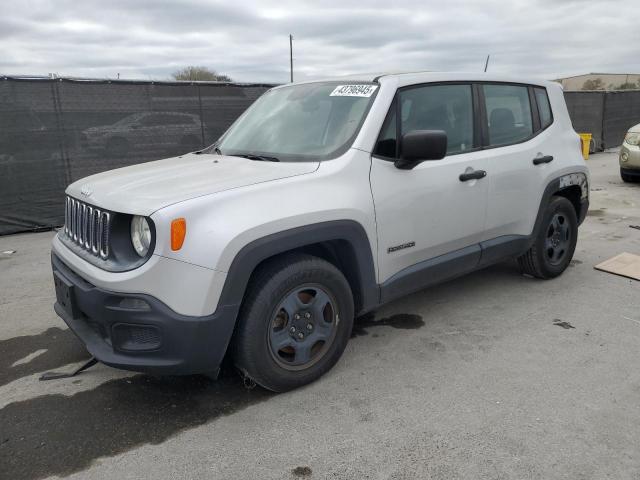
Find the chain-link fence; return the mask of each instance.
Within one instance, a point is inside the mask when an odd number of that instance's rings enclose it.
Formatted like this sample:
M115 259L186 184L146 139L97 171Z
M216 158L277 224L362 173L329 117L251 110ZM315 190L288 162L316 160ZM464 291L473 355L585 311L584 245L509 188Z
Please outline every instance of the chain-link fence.
M213 143L240 114L271 85L256 84L114 81L59 79L5 78L0 79L0 235L61 225L63 221L63 193L69 183L91 174L111 169L185 153Z

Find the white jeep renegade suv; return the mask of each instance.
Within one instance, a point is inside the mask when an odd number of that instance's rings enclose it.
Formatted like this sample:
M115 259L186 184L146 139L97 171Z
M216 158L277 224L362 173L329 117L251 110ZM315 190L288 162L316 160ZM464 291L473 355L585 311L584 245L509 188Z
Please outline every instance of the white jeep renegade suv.
M284 391L316 380L336 363L346 347L355 316L408 293L515 256L524 272L541 279L561 275L574 254L578 228L588 209L588 171L582 158L580 141L571 124L559 84L481 74L415 73L355 77L280 86L268 91L245 112L214 145L202 151L98 174L73 183L67 190L65 228L54 238L52 256L58 313L98 360L114 367L161 374L216 373L226 353L246 376L270 390Z

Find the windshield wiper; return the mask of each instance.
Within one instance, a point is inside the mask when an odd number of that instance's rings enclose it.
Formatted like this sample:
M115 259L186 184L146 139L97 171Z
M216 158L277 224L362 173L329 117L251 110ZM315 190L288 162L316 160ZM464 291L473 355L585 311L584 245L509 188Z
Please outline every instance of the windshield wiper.
M218 146L215 144L200 150L193 152L194 153L198 155L203 154L210 154L212 150L218 155L222 155L222 153Z
M260 155L252 154L248 153L250 154L236 154L232 156L236 156L246 158L251 160L262 161L279 162L280 160L276 157Z

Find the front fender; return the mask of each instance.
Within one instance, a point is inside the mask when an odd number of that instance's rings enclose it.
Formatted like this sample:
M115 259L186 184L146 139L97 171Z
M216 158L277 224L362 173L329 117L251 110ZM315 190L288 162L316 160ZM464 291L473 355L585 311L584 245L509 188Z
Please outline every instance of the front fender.
M269 258L279 254L315 244L338 240L343 240L348 245L355 260L355 275L361 288L363 311L379 303L379 294L370 242L364 228L356 222L351 220L336 220L303 226L279 232L254 240L243 247L234 258L227 274L227 279L220 297L220 304L229 306L238 305L242 302L246 288L252 273L259 264Z

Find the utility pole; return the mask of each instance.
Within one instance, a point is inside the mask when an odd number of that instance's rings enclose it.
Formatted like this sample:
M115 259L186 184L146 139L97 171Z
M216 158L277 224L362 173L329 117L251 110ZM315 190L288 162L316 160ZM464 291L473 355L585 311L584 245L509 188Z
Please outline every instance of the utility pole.
M491 55L487 55L487 56L484 68L484 72L486 72L488 67L490 56Z
M292 46L292 42L293 38L291 34L289 35L290 51L290 82L293 83L293 63Z

